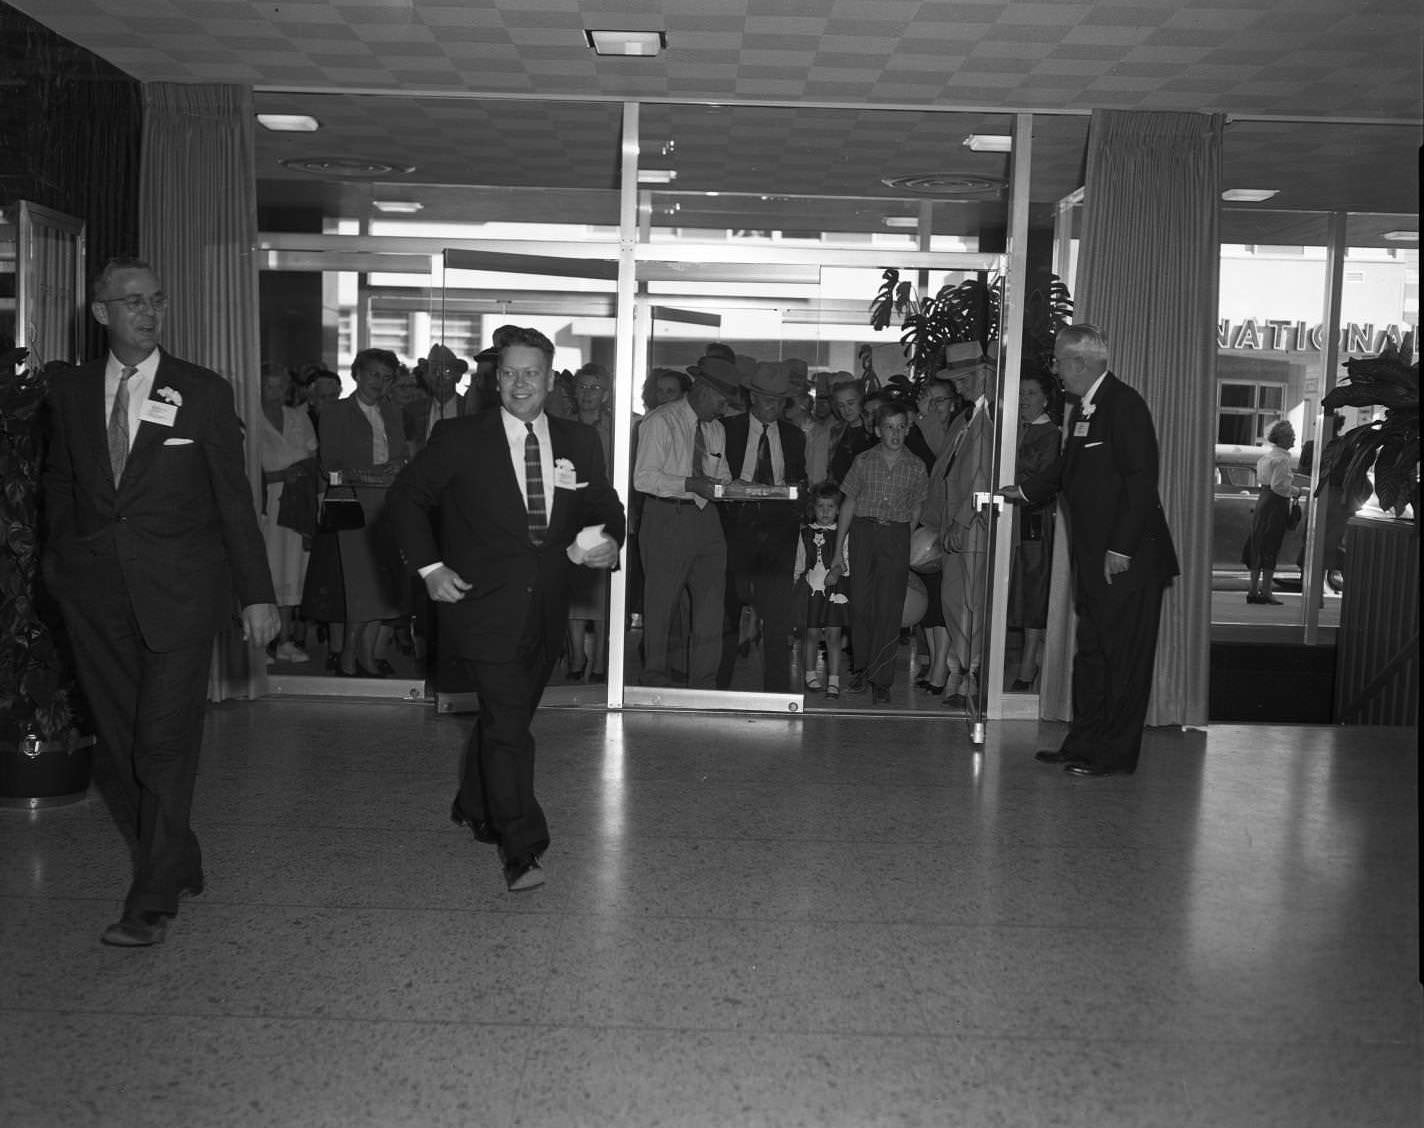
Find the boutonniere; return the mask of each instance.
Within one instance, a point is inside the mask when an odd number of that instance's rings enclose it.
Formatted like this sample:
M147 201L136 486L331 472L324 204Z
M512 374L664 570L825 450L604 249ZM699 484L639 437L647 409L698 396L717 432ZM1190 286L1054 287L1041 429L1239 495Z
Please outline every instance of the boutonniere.
M1088 404L1082 406L1081 411L1082 418L1087 419L1091 419L1096 410L1096 403L1089 402Z
M180 407L183 401L180 393L171 387L165 386L155 392L156 397L176 407Z
M575 468L571 460L561 457L554 460L554 467L557 474L560 471L572 474Z
M586 486L588 482L578 483L575 466L570 459L561 457L554 460L554 484L556 489L580 489Z

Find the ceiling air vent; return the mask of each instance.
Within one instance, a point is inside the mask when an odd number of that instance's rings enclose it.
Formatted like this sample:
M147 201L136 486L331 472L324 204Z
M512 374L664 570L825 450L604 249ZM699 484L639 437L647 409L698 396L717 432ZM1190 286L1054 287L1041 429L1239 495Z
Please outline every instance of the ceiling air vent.
M882 178L881 183L890 188L918 195L950 199L971 200L993 199L1001 195L1005 185L1004 178L977 174L949 172L934 172Z
M350 157L309 157L283 159L279 163L286 168L323 177L342 180L357 179L378 179L393 175L405 175L414 171L414 166L364 158Z

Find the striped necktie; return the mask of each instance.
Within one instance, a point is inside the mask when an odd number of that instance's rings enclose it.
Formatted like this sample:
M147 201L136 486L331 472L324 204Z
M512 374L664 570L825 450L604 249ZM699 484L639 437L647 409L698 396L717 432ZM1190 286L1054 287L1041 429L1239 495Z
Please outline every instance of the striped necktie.
M121 479L129 450L129 403L128 382L138 372L135 366L124 366L121 372L114 402L108 424L107 435L108 449L115 486Z
M548 531L547 512L545 500L540 443L532 424L526 422L525 457L525 469L527 504L527 521L530 540L535 547L541 546Z

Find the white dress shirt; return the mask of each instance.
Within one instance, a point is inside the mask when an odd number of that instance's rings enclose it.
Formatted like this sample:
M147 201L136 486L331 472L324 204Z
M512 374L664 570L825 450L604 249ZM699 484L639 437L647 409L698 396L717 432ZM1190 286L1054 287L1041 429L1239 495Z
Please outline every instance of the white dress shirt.
M141 413L150 396L161 355L158 349L154 349L145 359L135 366L138 371L128 379L128 429L130 450L133 446L141 421ZM126 366L110 352L105 372L105 392L104 423L106 429L116 399L122 371Z
M684 398L660 406L647 414L639 426L637 458L633 484L638 491L657 497L693 500L701 509L707 504L707 500L684 489L687 477L703 476L725 482L732 481L725 455L725 431L720 419L701 423L691 405ZM701 427L706 454L702 468L693 468L696 428Z
M525 423L501 406L500 411L515 477L527 510L528 496L525 465L525 447L528 430ZM533 424L533 431L540 443L541 469L546 511L544 519L548 520L554 497L554 461L547 417L542 411Z

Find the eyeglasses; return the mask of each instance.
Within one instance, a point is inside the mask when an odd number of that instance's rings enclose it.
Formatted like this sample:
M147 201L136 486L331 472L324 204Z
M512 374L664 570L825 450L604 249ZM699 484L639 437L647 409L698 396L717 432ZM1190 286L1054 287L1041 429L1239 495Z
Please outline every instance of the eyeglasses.
M574 386L577 392L588 392L592 391L602 393L604 388L599 384L595 383L581 383Z
M162 292L151 295L140 295L136 294L114 299L101 299L102 304L116 304L121 305L130 313L138 314L150 310L156 313L160 313L166 310L168 303L168 296Z

